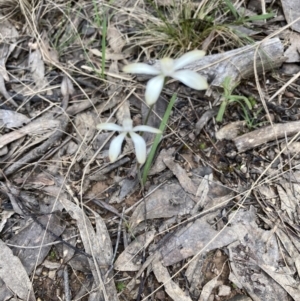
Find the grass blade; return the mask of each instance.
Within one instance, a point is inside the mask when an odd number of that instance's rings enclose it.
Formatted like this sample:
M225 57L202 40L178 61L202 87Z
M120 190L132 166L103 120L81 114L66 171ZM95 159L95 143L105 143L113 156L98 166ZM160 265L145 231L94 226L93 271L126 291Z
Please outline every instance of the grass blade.
M274 13L267 13L269 14L264 14L260 15L250 16L246 18L246 21L254 21L265 20L271 18L275 17L274 16Z
M226 4L228 8L231 12L235 18L236 19L238 19L239 15L238 17L238 13L236 9L231 2L232 1L226 0L223 1L226 3Z

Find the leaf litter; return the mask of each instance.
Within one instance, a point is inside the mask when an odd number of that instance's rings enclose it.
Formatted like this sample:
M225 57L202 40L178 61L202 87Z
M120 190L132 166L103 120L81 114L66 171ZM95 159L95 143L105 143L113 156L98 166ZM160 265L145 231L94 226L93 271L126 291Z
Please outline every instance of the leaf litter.
M288 13L289 1L282 0L283 13L277 3L266 1L261 12L276 10L279 16L264 20L255 19L255 13L261 9L252 1L243 4L243 10L230 1L215 1L207 7L205 2L191 3L197 22L180 17L181 26L197 24L196 31L206 34L197 47L206 49L207 57L186 67L207 77L210 87L206 93L194 91L177 82L168 81L151 114L143 98L146 76L130 77L122 73L122 67L130 62L146 62L156 67L170 41L168 33L154 27L149 31L149 24L168 22L174 27L172 10L181 11L180 3L158 3L155 8L148 4L125 1L111 4L79 2L56 5L38 2L30 14L18 4L1 3L0 31L1 159L0 238L1 246L0 300L16 297L23 300L140 300L152 297L156 300L232 300L248 296L253 300L299 300L300 259L299 222L299 170L298 137L299 95L297 74L291 78L283 70L299 61L298 44L297 24L297 13ZM98 133L95 125L104 121L121 123L125 115L131 117L137 126L148 120L148 125L158 128L174 91L178 95L143 191L139 184L138 171L131 141L127 138L117 163L109 164L107 148L114 134ZM253 108L248 110L233 102L227 106L222 124L215 121L223 95L222 84L227 75L238 85L233 94L247 97ZM166 50L173 57L188 49L180 37L181 46ZM144 136L149 152L155 136L145 132ZM232 42L227 30L240 39L240 44ZM247 17L242 26L230 25L225 31L226 23L238 23ZM161 5L168 19L159 20ZM208 16L198 20L199 9ZM242 42L245 36L252 40L246 45ZM295 23L282 27L282 20ZM102 27L104 14L108 29Z

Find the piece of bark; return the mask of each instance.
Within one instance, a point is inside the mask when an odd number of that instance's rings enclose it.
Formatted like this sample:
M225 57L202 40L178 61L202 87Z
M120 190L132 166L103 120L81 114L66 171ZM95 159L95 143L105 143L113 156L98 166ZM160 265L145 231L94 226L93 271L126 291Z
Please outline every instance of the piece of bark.
M238 137L233 140L239 152L243 152L247 150L276 139L282 138L288 136L294 135L298 133L300 129L300 121L296 121L294 122L290 122L282 124L274 124L251 132Z
M278 37L262 42L258 42L252 45L249 45L223 53L206 56L199 60L185 67L184 69L188 69L195 70L208 79L212 87L221 87L225 77L230 77L232 83L236 83L244 78L248 78L254 75L254 57L256 60L256 68L258 73L269 71L280 66L286 59L283 54L283 45ZM158 61L153 65L159 69L159 63ZM255 57L256 47L258 50Z

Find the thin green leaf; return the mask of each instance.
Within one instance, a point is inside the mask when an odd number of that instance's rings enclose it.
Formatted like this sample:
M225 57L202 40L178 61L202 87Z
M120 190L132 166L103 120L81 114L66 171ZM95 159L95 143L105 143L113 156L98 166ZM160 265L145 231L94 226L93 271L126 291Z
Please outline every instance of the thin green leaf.
M220 106L216 119L217 122L222 122L224 113L225 113L226 105L227 107L227 102L225 101L223 101Z
M274 17L274 13L267 13L269 14L264 14L260 15L250 16L246 18L245 17L245 21L256 21L269 19Z
M243 99L247 106L248 106L249 110L253 109L252 108L251 102L247 99L249 98L244 97Z
M238 13L236 9L233 5L230 0L224 0L224 1L229 9L236 19L238 19L239 15L238 17Z
M146 161L143 172L143 176L142 178L143 184L145 184L150 169L158 146L160 142L162 134L166 126L172 109L177 97L177 96L176 92L172 97L166 110L159 128L160 129L162 133L161 134L157 134L155 138L149 154Z

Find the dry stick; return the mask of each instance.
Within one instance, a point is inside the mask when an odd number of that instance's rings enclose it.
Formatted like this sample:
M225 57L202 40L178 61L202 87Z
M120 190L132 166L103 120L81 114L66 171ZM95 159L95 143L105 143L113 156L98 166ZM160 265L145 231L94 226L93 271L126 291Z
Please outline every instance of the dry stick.
M238 137L233 140L239 152L243 152L270 141L274 140L278 138L285 138L283 137L297 134L300 130L300 121L294 121L296 122L291 122L280 124L274 124L248 133Z
M55 245L62 243L61 241L55 241L53 242L37 246L29 246L17 245L6 243L6 245L12 247L22 249L36 249L42 247L47 247ZM64 239L64 241L67 241L71 239L75 238L79 236L77 233L76 235L74 235L70 237Z
M71 301L71 296L70 292L69 281L68 268L66 265L63 272L64 284L65 300L66 301Z

